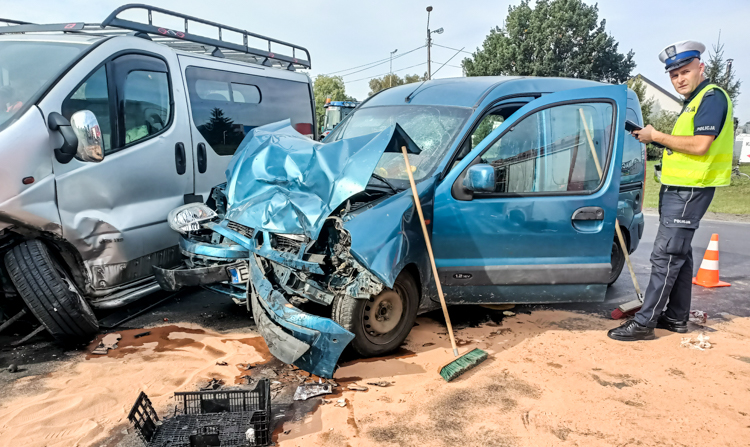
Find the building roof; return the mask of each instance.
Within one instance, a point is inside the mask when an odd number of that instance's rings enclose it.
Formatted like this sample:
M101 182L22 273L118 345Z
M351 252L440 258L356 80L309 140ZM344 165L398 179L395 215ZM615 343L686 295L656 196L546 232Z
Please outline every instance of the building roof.
M672 99L681 105L682 105L683 101L676 96L657 84L641 74L637 74L635 78L639 77L645 82L659 91L668 97Z

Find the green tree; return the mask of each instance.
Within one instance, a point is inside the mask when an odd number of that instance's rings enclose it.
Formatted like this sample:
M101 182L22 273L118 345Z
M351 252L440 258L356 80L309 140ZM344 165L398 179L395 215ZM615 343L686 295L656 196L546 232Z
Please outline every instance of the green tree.
M524 76L556 76L580 78L613 83L624 83L635 66L633 50L624 55L618 52L618 43L605 30L606 20L598 21L598 5L588 6L581 0L537 0L533 9L530 5L530 0L523 0L520 5L510 7L503 27L493 28L480 49L462 62L467 76L519 75Z
M653 113L651 125L657 130L664 133L671 134L678 116L678 113L663 110L654 114ZM663 152L663 148L658 148L648 143L647 148L647 158L651 160L661 159Z
M646 99L646 86L640 75L639 75L634 78L628 80L627 84L630 89L633 90L638 98L641 108L644 125L651 124L651 120L655 103L655 98Z
M333 76L319 75L315 78L313 87L316 107L316 113L317 121L320 126L323 122L325 113L324 105L328 97L333 101L356 101L355 99L346 95L345 86L342 76Z
M735 72L728 70L727 62L724 59L724 46L720 41L720 35L716 45L712 45L713 51L709 53L709 57L705 65L705 74L707 78L725 90L728 94L733 104L736 105L736 99L740 93L741 80L735 80Z
M396 74L388 74L380 78L372 78L369 82L370 91L367 96L371 96L380 91L388 88L417 82L423 82L426 78L426 72L422 77L416 74L412 75L406 75L403 79Z

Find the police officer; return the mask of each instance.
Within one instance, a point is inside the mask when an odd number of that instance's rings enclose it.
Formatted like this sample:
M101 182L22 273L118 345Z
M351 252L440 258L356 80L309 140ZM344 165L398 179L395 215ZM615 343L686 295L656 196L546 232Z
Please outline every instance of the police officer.
M730 185L734 135L731 100L725 91L704 77L705 65L699 60L706 46L696 41L682 41L669 46L660 53L659 58L663 62L676 91L684 97L683 109L670 135L657 131L650 125L632 133L641 143L657 142L666 147L662 155L661 185L659 196L659 210L660 222L651 257L652 270L643 305L634 318L607 333L610 338L622 341L648 340L655 338L654 327L685 334L690 310L693 267L691 240L714 195L715 187Z

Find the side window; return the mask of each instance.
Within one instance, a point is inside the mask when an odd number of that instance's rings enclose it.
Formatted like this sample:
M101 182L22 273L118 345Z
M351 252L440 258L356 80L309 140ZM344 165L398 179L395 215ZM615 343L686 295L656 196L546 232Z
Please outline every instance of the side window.
M596 165L596 160L604 169L609 151L613 111L609 103L587 103L555 106L533 113L515 124L503 136L488 147L481 156L481 162L489 164L495 168L495 193L550 193L572 191L594 191L601 182Z
M124 117L125 145L130 144L148 137L157 133L164 129L169 120L170 114L170 102L169 85L167 73L135 70L128 73L125 80L123 89L124 93Z
M313 137L313 110L312 99L308 83L195 67L187 67L186 74L191 111L195 126L212 149L219 155L232 156L248 132L256 127L283 120L289 119L298 132Z
M455 168L463 159L491 133L496 129L509 117L524 104L508 104L492 110L487 114L482 117L479 123L468 138L464 140L451 166L451 170Z
M95 115L99 124L102 135L105 155L112 151L112 129L110 111L110 104L106 68L104 65L92 74L69 96L62 102L62 114L69 120L74 113L83 110L89 110Z
M502 114L497 114L493 113L485 116L482 120L479 125L471 136L470 141L471 149L473 149L494 130L504 122L505 118Z
M642 144L630 134L626 133L623 148L623 158L621 174L621 184L636 182L642 182L644 173L644 149ZM627 107L626 112L626 119L638 124L642 123L633 109Z

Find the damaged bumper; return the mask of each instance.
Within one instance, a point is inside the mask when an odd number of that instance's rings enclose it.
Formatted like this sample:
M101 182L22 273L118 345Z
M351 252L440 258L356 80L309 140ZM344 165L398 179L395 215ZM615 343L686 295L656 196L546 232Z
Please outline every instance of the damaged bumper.
M154 274L159 285L163 290L170 291L176 291L184 287L207 285L228 281L232 278L229 269L236 269L241 267L245 263L241 262L231 264L197 268L165 269L158 267L154 267Z
M288 302L282 293L274 289L271 283L265 276L259 266L256 258L249 261L250 280L252 285L250 296L253 314L258 329L265 340L271 353L283 362L295 365L306 371L319 376L329 378L333 375L336 363L344 349L355 336L330 319L309 314L301 311Z

